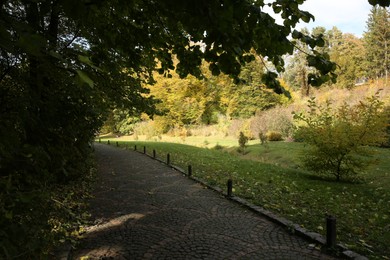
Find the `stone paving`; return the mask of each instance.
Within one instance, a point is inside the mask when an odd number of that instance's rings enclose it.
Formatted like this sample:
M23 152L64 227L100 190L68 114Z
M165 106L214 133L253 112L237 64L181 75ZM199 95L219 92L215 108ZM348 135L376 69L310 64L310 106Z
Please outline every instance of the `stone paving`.
M91 203L91 210L95 225L88 228L78 247L71 254L71 259L235 259L336 259L319 251L311 242L290 234L287 230L225 198L220 194L206 188L159 162L139 153L101 144L95 145L98 162L99 179Z

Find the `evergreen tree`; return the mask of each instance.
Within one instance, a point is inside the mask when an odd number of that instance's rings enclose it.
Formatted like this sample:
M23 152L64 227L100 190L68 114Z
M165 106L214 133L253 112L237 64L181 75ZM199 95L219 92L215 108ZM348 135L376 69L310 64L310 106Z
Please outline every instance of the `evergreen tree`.
M366 49L367 69L368 74L367 76L371 78L386 77L386 82L387 80L388 72L390 64L390 45L390 16L389 9L384 7L374 6L371 10L369 17L367 21L367 31L364 35L365 45Z
M365 54L364 41L351 34L342 34L339 43L333 45L330 51L330 56L332 61L337 63L338 66L336 72L338 76L337 82L337 86L344 88L350 88L354 87L357 82L365 76L366 72L364 66Z

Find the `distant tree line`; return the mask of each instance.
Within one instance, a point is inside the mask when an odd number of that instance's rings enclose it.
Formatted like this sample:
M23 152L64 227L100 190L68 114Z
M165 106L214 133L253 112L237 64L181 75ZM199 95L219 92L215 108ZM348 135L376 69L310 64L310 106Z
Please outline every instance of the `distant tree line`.
M362 38L358 38L352 34L341 32L337 27L327 30L323 27L314 27L310 33L307 29L302 29L302 33L309 34L314 36L323 35L325 42L324 46L311 49L307 46L297 41L295 50L293 54L286 57L287 63L287 67L283 77L287 84L296 90L301 90L302 94L306 96L310 95L310 83L306 80L307 74L314 72L313 68L309 68L309 62L305 59L306 53L319 52L329 55L330 60L334 61L337 65L336 73L338 76L336 86L343 88L352 88L358 83L363 82L370 79L374 80L380 77L387 79L389 67L389 48L388 44L390 39L390 16L388 8L378 6L374 6L371 10L368 18L366 30Z

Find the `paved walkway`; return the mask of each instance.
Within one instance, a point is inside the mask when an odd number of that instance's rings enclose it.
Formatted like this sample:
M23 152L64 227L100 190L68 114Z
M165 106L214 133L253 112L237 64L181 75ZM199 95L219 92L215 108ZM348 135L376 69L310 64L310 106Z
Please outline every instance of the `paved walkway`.
M333 257L323 254L302 238L290 234L283 228L227 199L215 192L207 189L161 163L139 153L101 144L95 145L98 162L99 179L91 205L92 215L96 225L89 227L79 246L72 254L72 259L79 259L84 256L88 259L334 259Z

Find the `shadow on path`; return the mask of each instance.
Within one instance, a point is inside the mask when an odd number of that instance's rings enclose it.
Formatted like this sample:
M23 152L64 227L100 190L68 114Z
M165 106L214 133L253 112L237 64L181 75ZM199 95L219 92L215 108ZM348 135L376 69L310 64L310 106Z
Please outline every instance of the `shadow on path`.
M307 241L299 237L289 234L285 229L223 197L219 194L207 189L161 163L141 154L100 144L95 144L99 177L91 204L91 210L95 225L88 228L78 247L72 253L72 259L79 259L83 257L87 259L334 259L333 257L323 254Z

